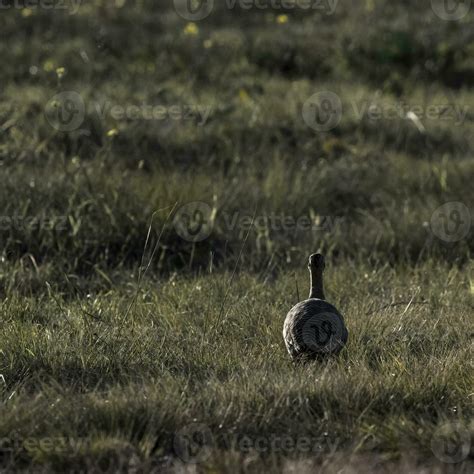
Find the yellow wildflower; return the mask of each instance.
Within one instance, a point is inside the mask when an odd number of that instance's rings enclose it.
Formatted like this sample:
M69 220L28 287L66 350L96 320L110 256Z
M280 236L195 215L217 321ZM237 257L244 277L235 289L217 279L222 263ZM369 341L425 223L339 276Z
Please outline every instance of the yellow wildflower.
M197 25L194 23L188 23L185 28L184 31L185 34L190 36L194 36L198 34L199 33L199 29Z
M119 131L115 128L111 129L107 132L107 137L113 137L118 135L119 133Z
M278 24L284 24L288 23L289 19L288 15L284 14L281 14L277 16L276 20Z
M245 89L240 89L239 92L239 97L240 101L244 103L248 103L251 99L249 95Z
M59 79L63 79L61 78L65 75L66 69L64 67L60 67L56 69L56 73Z
M53 60L49 59L43 63L43 68L46 72L50 72L54 70L55 68L55 66Z

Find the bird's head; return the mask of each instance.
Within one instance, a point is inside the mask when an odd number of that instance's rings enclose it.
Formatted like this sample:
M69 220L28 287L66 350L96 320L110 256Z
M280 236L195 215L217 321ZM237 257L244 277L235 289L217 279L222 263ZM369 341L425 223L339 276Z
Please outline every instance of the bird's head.
M323 255L319 253L315 253L317 254L312 254L309 258L308 267L310 270L319 271L323 271L325 267L325 259Z

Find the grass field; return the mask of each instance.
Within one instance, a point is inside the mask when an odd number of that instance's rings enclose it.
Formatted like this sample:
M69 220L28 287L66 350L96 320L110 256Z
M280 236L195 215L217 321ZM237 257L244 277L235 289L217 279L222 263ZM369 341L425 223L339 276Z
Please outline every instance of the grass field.
M117 1L20 3L3 1L0 22L3 34L0 105L0 472L283 472L287 473L472 472L474 467L473 366L474 246L472 223L474 200L474 7L455 22L437 0L421 5L383 0L314 3L319 8L244 8L243 3L221 2L201 21L182 18L185 2ZM307 256L319 249L327 258L327 298L344 314L351 336L339 358L301 366L291 364L281 334L286 311L307 295Z

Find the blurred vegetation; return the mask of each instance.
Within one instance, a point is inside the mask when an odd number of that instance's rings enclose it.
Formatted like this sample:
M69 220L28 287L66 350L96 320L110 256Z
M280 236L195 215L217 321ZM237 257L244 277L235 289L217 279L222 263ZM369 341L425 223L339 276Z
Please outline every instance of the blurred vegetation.
M303 11L249 10L227 10L222 4L205 20L192 24L177 16L172 7L150 2L104 2L82 4L73 16L68 10L13 9L2 11L2 30L10 40L0 44L4 64L0 76L3 86L0 98L0 171L2 178L0 201L4 216L47 216L67 221L60 232L41 228L4 228L0 233L4 258L11 262L31 253L39 267L53 261L70 274L87 275L96 265L108 271L119 266L136 266L154 210L172 209L191 201L203 201L213 207L217 219L211 237L197 246L179 239L166 210L158 213L154 220L157 233L163 230L155 262L163 272L186 267L194 271L207 267L212 251L215 265L232 266L241 250L243 229L225 227L225 216L277 215L338 218L343 227L313 230L252 229L241 258L246 268L258 271L269 266L301 265L307 253L317 247L344 258L416 262L433 256L452 262L465 262L474 248L472 237L450 246L431 236L429 222L436 207L451 200L472 204L474 94L469 92L474 70L472 14L459 23L441 21L429 7L402 3L354 1L351 6L338 5L333 15ZM101 116L97 107L140 105L209 107L211 114L203 126L195 120L114 119L110 111ZM315 92L332 90L341 97L344 109L341 124L329 132L319 134L305 124L301 112L303 103ZM78 90L86 105L86 115L79 131L58 133L45 118L47 102L58 92ZM423 121L423 132L403 115L375 120L358 112L383 103L406 107L465 107L466 117L461 121L450 115Z

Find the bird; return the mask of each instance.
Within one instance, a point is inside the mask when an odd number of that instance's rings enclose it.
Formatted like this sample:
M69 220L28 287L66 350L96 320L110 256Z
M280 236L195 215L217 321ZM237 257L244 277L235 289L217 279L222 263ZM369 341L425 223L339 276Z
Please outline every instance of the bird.
M308 267L310 275L310 291L309 298L296 304L288 313L285 320L283 330L283 337L288 353L295 362L319 359L339 354L348 341L348 333L343 316L335 307L326 301L323 280L323 273L325 269L325 257L318 252L309 257Z

